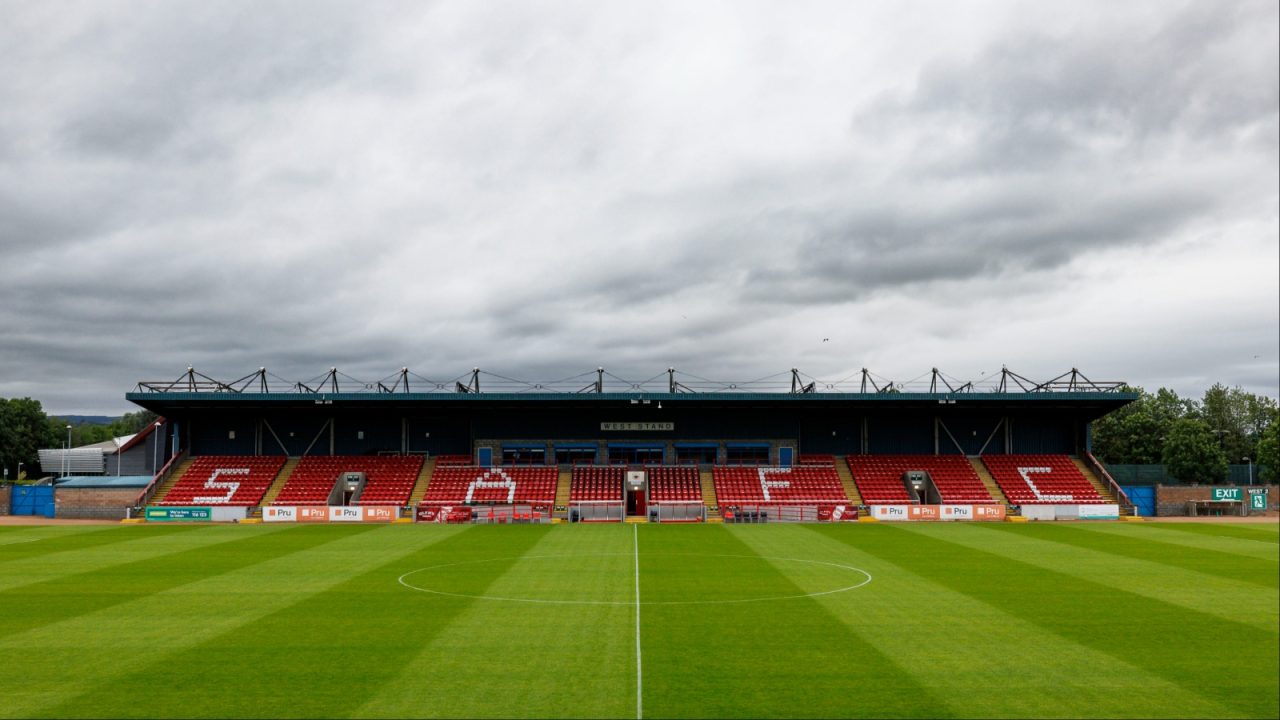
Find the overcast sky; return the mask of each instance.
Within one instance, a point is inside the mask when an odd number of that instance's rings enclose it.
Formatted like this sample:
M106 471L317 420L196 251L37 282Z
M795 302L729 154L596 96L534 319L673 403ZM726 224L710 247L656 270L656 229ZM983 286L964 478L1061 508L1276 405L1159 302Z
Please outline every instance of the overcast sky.
M1007 367L1039 380L1078 366L1087 376L1198 395L1215 380L1276 397L1280 360L1280 89L1277 2L1255 2L630 2L83 2L0 1L0 396L35 396L50 412L119 414L137 380L174 379L188 367L228 380L265 366L284 379L305 380L333 367L373 381L406 366L426 378L452 378L475 367L536 381L603 367L623 378L645 379L672 366L706 378L748 380L796 367L819 380L843 378L863 367L900 382L937 368L964 381Z

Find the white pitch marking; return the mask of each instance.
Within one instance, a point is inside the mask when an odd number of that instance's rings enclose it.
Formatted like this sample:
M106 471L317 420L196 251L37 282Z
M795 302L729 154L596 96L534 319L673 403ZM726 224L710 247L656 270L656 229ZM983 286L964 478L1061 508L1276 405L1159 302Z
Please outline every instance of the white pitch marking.
M410 590L444 596L480 600L558 605L596 605L631 606L633 601L609 601L541 599L455 593L416 586L406 581L409 576L422 572L458 566L510 560L522 561L536 559L624 556L626 553L592 553L588 554L556 554L494 558L436 565L409 571L399 576L398 583ZM833 567L862 574L867 578L856 584L825 591L793 595L717 600L648 601L640 604L653 605L713 605L776 601L827 596L846 592L863 587L873 581L873 576L865 570L852 566L823 561L766 556L724 554L674 553L657 553L663 556L717 557L794 562Z
M637 680L636 713L637 720L642 720L642 666L641 643L641 620L640 581L638 561L638 525L633 525L633 548L635 572L635 594L636 628L635 638L636 642L636 660Z

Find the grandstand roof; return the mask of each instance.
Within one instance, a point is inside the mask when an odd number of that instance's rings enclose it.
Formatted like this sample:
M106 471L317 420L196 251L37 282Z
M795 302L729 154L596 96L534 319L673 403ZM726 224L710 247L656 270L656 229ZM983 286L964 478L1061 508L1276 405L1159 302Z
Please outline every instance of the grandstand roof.
M230 382L219 381L190 369L175 381L141 383L125 398L143 407L162 414L200 408L248 409L253 407L298 408L331 405L353 408L447 408L507 406L594 407L637 404L700 407L784 406L921 408L942 405L995 407L1068 407L1100 416L1138 398L1120 382L1093 382L1075 369L1048 381L1037 382L1007 370L983 383L958 381L933 369L929 380L900 383L863 371L859 379L828 382L811 378L796 371L758 380L739 382L713 381L677 373L673 368L646 381L632 382L608 374L602 368L563 380L532 382L484 373L478 369L453 381L434 381L403 370L379 381L367 382L341 374L336 368L321 376L305 382L289 382L261 370Z

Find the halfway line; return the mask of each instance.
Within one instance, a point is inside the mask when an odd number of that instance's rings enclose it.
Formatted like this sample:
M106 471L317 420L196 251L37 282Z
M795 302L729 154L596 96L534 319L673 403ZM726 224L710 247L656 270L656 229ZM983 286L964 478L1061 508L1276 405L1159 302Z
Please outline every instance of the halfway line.
M642 711L642 669L640 617L641 610L640 593L640 581L638 559L638 525L633 524L633 541L635 576L635 594L636 628L635 636L636 646L637 691L636 698L636 720L641 720L643 716Z

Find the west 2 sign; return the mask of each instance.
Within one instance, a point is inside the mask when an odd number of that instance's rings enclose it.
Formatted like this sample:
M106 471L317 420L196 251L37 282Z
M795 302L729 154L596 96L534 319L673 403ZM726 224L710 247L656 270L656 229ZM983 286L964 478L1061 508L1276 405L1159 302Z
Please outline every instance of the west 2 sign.
M1249 490L1250 500L1250 509L1266 511L1267 507L1268 488L1252 488Z

